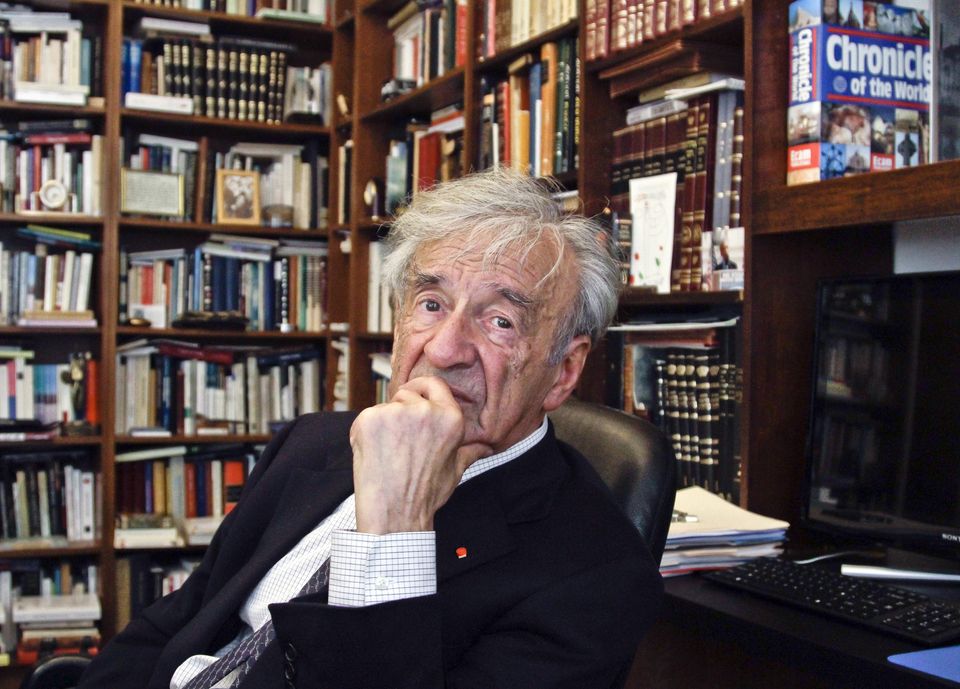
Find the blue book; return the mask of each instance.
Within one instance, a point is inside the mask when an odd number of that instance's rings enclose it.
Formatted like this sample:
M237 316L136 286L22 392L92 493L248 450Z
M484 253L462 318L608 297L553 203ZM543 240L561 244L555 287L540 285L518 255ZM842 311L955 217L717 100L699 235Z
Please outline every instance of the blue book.
M263 272L263 278L260 286L264 311L264 321L266 330L274 330L277 326L275 312L274 279L274 261L261 264Z
M196 473L196 492L197 516L209 516L207 501L207 469L209 465L207 461L195 461Z
M531 175L539 174L540 150L541 142L538 112L542 103L541 89L542 77L542 64L538 62L531 65L529 72L529 160Z
M142 51L143 50L142 43L139 39L131 39L128 50L129 62L129 72L128 81L129 91L134 92L141 92Z
M130 47L131 39L124 38L121 45L121 97L125 95L130 89Z
M154 513L153 496L153 473L152 462L146 461L141 463L144 476L145 513Z

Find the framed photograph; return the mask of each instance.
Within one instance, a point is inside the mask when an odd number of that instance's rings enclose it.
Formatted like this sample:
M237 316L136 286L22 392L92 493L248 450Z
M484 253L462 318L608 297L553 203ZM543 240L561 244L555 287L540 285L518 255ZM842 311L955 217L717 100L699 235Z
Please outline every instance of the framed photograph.
M255 171L226 169L217 169L216 181L217 223L261 225L261 214L259 180L259 172Z
M168 173L121 168L121 189L120 212L164 216L185 217L184 192L184 179L182 174Z

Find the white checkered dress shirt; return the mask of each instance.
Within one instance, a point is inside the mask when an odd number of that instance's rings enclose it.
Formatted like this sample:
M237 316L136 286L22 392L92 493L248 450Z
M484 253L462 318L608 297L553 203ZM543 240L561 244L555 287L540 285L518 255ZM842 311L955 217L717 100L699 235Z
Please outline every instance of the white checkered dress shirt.
M180 665L171 678L170 689L181 689L194 677L270 619L268 605L293 599L327 557L331 558L328 602L333 606L356 607L436 593L435 532L406 532L377 535L356 532L355 501L352 494L330 515L299 541L297 545L273 566L251 593L238 614L246 626L238 637L212 655L193 655ZM462 474L461 483L520 456L542 440L548 430L546 417L540 427L525 439L500 453L477 460ZM217 684L216 688L229 687L233 680L233 672Z

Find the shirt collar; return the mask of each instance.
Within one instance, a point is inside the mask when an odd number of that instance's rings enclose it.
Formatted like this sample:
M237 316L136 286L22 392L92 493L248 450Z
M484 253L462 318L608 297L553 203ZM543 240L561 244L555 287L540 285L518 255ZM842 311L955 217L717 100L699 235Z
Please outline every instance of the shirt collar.
M546 415L544 415L543 422L535 431L519 442L499 453L479 459L466 469L461 479L460 484L489 470L507 463L528 451L544 438L548 429L548 423Z

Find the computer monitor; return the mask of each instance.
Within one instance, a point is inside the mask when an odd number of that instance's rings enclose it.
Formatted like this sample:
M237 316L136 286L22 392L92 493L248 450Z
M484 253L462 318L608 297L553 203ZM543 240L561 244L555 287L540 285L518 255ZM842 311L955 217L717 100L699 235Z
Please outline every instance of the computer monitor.
M804 495L804 522L810 526L906 550L960 560L960 271L822 281L818 286L813 371L811 418L807 438L807 467Z

